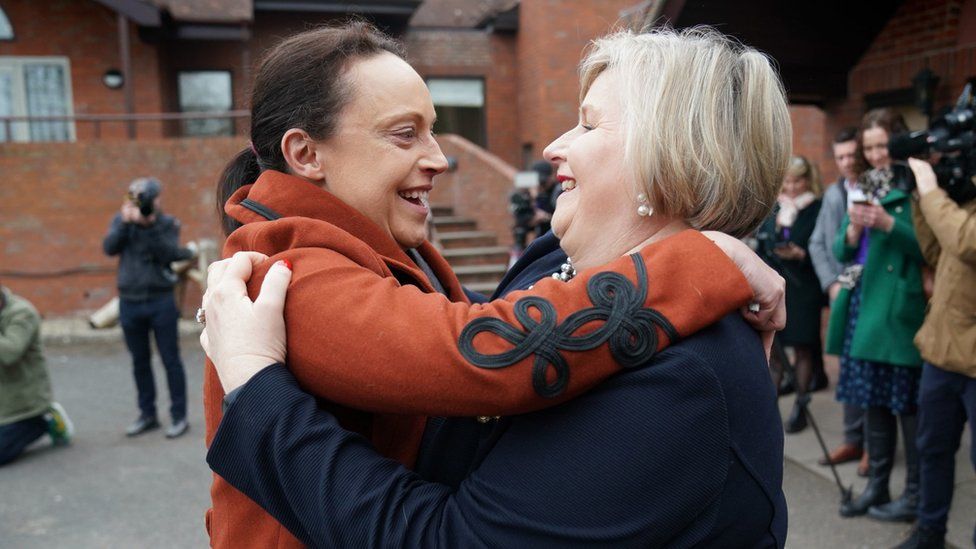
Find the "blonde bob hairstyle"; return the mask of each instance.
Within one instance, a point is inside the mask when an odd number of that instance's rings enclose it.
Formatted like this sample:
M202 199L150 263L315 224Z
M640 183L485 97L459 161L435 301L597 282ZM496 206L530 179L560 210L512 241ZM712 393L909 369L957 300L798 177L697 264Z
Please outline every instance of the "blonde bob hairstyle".
M818 169L815 164L809 161L806 157L797 155L791 158L787 167L785 175L806 180L810 192L819 197L822 195L822 185Z
M768 57L753 49L745 47L705 26L678 31L666 28L640 33L628 30L613 33L591 43L580 66L581 101L598 75L612 70L620 85L618 90L624 107L625 158L641 187L635 193L645 192L656 213L684 220L696 229L721 231L736 236L745 236L767 216L776 200L791 152L792 129L783 87Z

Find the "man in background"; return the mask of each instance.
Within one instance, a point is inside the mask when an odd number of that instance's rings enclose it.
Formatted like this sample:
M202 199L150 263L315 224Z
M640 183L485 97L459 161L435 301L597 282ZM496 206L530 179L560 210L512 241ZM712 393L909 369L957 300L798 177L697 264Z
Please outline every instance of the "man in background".
M40 341L40 316L34 307L26 300L14 294L5 287L0 286L0 466L13 461L32 443L45 434L49 435L55 445L68 445L73 433L73 427L63 408L52 400L52 390Z
M173 291L177 278L170 268L170 262L193 258L194 251L179 246L180 223L177 219L162 212L160 206L161 183L153 178L138 178L130 184L127 196L111 223L110 229L103 242L105 254L120 256L117 281L120 301L120 319L127 347L132 357L140 415L126 430L126 436L135 436L160 427L156 411L156 390L151 365L150 331L153 335L165 368L171 402L170 411L172 422L166 433L167 438L179 437L188 431L185 374L179 350L178 333L179 310L176 305Z
M833 140L833 154L840 176L836 184L829 186L824 194L821 209L809 243L809 253L823 291L827 294L831 306L840 289L838 278L843 271L844 266L833 253L833 245L836 234L849 207L848 199L849 191L854 188L857 179L856 166L857 145L855 128L849 127L840 131ZM843 410L844 432L844 442L830 453L829 458L820 458L820 465L838 464L861 459L862 463L858 468L858 474L864 477L867 473L867 463L864 452L864 410L854 405L844 404Z

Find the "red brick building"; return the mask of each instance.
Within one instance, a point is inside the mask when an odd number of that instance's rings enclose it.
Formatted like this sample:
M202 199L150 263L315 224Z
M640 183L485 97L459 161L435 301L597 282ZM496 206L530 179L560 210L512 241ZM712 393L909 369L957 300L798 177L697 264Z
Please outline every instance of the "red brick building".
M544 145L575 124L578 95L576 65L586 44L615 24L650 18L680 27L709 23L776 58L793 105L794 150L817 160L828 178L836 176L829 153L831 136L842 126L855 123L868 107L892 106L902 110L916 128L925 125L924 115L914 104L913 79L925 69L931 72L936 108L950 102L976 73L976 0L879 0L782 3L775 0L754 0L745 5L719 0L363 0L348 2L299 0L0 0L0 281L34 300L47 315L93 309L113 295L114 261L101 255L100 239L129 179L152 173L164 180L164 207L183 220L183 239L220 238L213 206L213 184L224 162L247 142L247 92L252 66L276 39L307 27L354 15L366 18L404 41L409 60L428 81L439 116L439 133L456 133L441 140L445 153L458 159L458 171L440 176L435 200L477 220L504 245L509 241L506 199L514 170L541 156Z

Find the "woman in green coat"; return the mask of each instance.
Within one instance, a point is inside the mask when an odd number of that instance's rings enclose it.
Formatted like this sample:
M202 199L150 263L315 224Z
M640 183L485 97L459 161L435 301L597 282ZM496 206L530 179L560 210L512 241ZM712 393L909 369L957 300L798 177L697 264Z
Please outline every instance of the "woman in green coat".
M870 515L883 521L914 521L918 498L918 462L915 442L917 397L922 361L912 341L924 318L925 302L921 277L922 257L912 225L910 194L893 187L887 145L889 135L907 130L901 116L888 109L876 109L867 113L862 123L858 143L870 168L858 180L859 192L849 192L849 210L837 235L833 252L848 265L841 279L843 287L832 310L827 343L827 352L840 355L841 369L837 392L837 400L866 408L869 480L863 494L840 507L842 516ZM902 426L907 468L905 493L897 500L891 501L888 486L895 453L898 420Z

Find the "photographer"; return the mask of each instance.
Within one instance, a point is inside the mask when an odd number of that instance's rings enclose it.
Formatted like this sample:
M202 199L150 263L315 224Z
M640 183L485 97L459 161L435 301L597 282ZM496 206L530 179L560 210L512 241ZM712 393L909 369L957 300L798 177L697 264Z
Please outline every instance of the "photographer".
M52 401L52 389L40 340L41 317L31 303L0 284L0 466L7 464L22 454L27 447L45 434L49 435L54 445L61 446L70 443L74 428L63 408L57 403Z
M152 330L166 371L170 395L172 424L165 434L169 438L179 437L187 431L185 375L178 344L178 312L173 293L177 277L170 269L170 262L194 257L194 251L179 246L179 220L160 211L159 197L161 190L161 182L152 178L138 178L130 184L127 198L113 219L108 233L103 242L104 252L110 256L119 255L118 284L120 303L120 320L128 349L132 357L140 415L126 430L127 436L134 436L159 427L155 402L155 381L152 373L149 335Z
M908 159L917 184L918 201L913 216L918 240L926 261L936 268L934 290L924 322L914 340L925 362L920 385L917 446L919 451L921 487L917 527L900 548L943 547L948 513L953 495L955 456L966 421L976 425L976 270L976 198L956 204L938 184L935 173L929 164L919 160ZM970 457L976 468L976 448L971 448Z
M556 184L551 165L547 160L535 161L531 166L531 171L536 173L538 181L532 190L523 188L514 190L509 197L509 209L514 218L513 231L513 237L518 254L527 247L529 235L534 232L534 239L548 233L551 227L551 218L556 206L556 201L561 191L561 186Z

